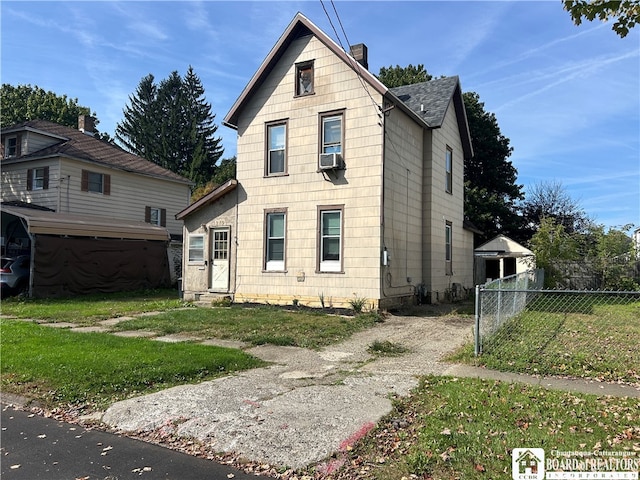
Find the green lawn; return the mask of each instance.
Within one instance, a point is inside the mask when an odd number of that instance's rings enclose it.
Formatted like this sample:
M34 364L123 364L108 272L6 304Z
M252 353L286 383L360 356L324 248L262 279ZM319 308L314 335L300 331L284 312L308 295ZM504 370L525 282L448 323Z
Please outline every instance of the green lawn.
M482 356L474 357L472 345L468 345L451 357L452 360L478 364L497 370L549 375L567 375L609 381L640 383L640 350L637 343L640 338L640 302L618 304L595 298L591 301L582 303L571 311L560 312L543 299L529 306L527 310L507 322L492 337L482 340Z
M640 446L640 411L638 398L622 398L600 397L548 390L523 384L511 384L487 380L429 376L424 378L410 396L396 401L392 412L351 451L346 452L343 467L333 478L395 480L409 478L450 480L459 479L511 479L511 450L515 448L544 448L548 455L554 450L591 452L601 450L618 451L629 450L634 456Z
M1 336L0 355L2 359L2 390L39 399L49 406L72 404L90 410L103 407L116 400L176 385L210 379L235 371L258 367L265 363L239 350L185 343L168 343L137 338L125 338L103 333L78 333L16 320L1 320L0 325Z
M194 382L235 371L263 365L260 361L238 350L213 347L186 342L168 343L146 339L124 338L106 333L78 333L16 320L2 320L1 329L2 386L4 390L40 399L50 406L65 404L87 404L89 409L100 407L116 400L182 383ZM374 325L381 317L373 313L345 317L307 309L289 310L269 306L198 308L177 299L173 290L83 296L66 299L33 300L11 299L2 302L2 313L19 318L51 322L70 322L82 326L95 326L101 320L158 311L155 315L138 317L109 327L111 332L120 331L150 330L160 335L181 333L203 339L212 338L240 340L252 344L292 345L315 348L341 340L355 332Z
M226 308L196 308L172 311L149 317L141 317L121 322L113 327L114 330L149 330L165 334L183 333L200 337L239 340L255 345L266 344L284 345L314 348L331 344L346 338L357 331L373 326L380 318L375 314L370 313L346 317L307 310L291 311L276 307L266 306L258 306L249 308L241 306L234 306Z
M183 307L187 304L178 298L177 291L173 290L152 290L148 291L124 292L108 294L95 294L77 297L57 299L25 299L14 297L3 299L0 308L1 313L19 318L29 318L60 322L73 322L79 325L87 326L95 324L99 320L154 311L164 311Z

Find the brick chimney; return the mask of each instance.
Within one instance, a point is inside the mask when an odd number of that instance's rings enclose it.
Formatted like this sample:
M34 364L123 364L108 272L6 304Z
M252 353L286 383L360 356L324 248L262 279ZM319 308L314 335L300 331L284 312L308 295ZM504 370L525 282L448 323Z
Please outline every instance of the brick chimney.
M366 69L368 70L368 50L366 45L362 43L354 45L350 47L351 54L354 58L359 63Z
M93 136L95 132L95 127L94 123L95 119L89 115L79 115L78 120L78 129L82 132L88 135Z

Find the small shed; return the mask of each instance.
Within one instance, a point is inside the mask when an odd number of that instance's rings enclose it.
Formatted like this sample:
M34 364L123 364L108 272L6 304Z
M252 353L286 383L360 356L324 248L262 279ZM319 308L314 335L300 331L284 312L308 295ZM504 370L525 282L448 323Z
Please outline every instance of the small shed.
M506 236L499 235L491 240L481 245L474 250L475 266L475 284L483 284L495 279L502 278L517 274L522 273L535 267L535 256L533 252L525 247Z
M168 231L164 228L145 223L94 216L64 214L46 210L2 205L1 222L3 255L30 255L30 276L29 295L35 297L53 297L92 293L101 293L171 286L167 249L170 238Z

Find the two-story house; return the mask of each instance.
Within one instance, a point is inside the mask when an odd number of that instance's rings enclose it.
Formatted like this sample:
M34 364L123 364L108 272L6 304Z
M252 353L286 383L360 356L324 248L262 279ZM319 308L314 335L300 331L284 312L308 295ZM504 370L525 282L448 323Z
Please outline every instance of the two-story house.
M2 248L5 255L29 254L32 258L31 294L43 296L118 290L168 285L176 277L173 256L180 262L182 247L182 222L175 220L175 214L189 205L191 181L93 136L93 118L80 115L78 130L43 120L32 120L2 129L1 137L2 149Z
M204 299L208 293L226 293L238 302L348 307L354 299L367 299L367 307L382 308L410 301L443 301L473 286L473 232L467 228L463 213L463 160L473 155L460 84L456 76L389 90L367 70L367 47L361 43L346 52L302 14L297 14L224 118L224 125L237 130L237 179L226 183L176 215L185 225L183 284L185 299Z

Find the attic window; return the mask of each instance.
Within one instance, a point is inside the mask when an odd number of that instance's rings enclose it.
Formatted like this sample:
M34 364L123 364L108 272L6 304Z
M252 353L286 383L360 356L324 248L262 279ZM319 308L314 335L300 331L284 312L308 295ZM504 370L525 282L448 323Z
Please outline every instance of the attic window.
M296 88L295 95L300 96L309 95L314 93L314 76L313 61L308 61L302 63L296 64Z
M6 139L5 158L7 158L14 157L18 155L18 140L17 136L12 136L14 137L9 137Z

